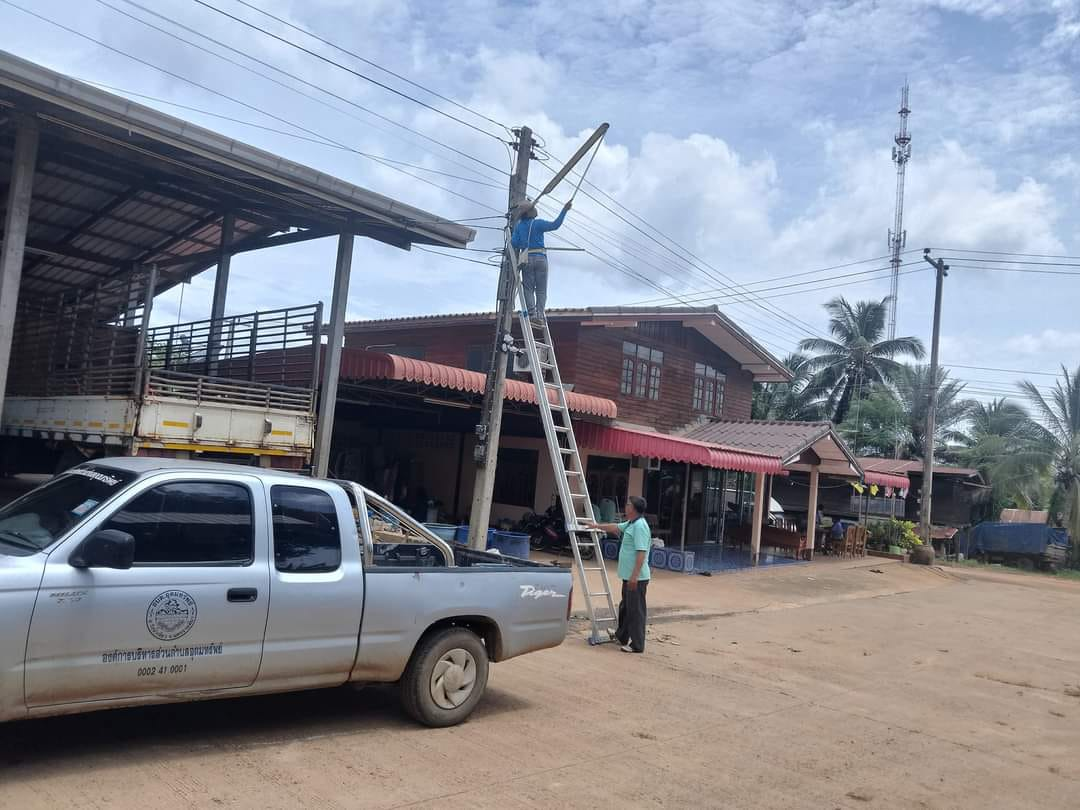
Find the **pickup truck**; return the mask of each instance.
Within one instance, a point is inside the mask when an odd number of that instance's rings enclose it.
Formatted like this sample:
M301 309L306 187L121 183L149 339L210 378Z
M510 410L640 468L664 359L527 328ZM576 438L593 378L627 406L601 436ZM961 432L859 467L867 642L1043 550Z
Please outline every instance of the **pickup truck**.
M570 614L572 573L567 569L449 545L373 492L353 483L313 479L273 470L208 462L128 457L77 465L0 510L0 721L143 704L231 697L352 684L398 683L405 712L429 727L463 722L482 699L490 664L562 643Z

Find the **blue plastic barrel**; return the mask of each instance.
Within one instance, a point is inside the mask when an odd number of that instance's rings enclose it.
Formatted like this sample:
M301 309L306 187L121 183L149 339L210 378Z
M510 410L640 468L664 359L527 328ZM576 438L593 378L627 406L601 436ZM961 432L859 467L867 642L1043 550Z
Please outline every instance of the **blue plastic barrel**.
M467 525L457 526L452 540L463 545L468 545L469 526ZM496 533L495 529L488 529L488 545L490 546Z
M425 523L424 526L439 538L447 542L454 542L457 528L455 525L432 523Z
M502 531L495 531L493 537L489 534L488 543L488 550L497 549L502 555L525 559L529 559L530 543L530 536L526 534Z

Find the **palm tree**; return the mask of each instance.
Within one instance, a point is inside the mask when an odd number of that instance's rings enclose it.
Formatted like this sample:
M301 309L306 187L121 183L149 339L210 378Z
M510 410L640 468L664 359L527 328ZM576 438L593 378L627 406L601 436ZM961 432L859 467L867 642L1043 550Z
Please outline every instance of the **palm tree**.
M879 302L862 300L853 306L841 296L828 302L825 306L830 316L829 331L833 338L808 338L800 342L801 350L816 353L809 361L808 370L814 374L814 384L826 393L826 408L835 423L844 421L853 399L875 385L889 382L897 375L900 365L897 358L908 357L918 360L924 356L925 350L921 341L913 336L882 340L884 334L888 297Z
M821 406L819 401L820 393L812 384L812 375L808 367L809 358L799 353L793 353L784 358L783 363L793 374L793 379L787 383L755 383L752 404L752 418L759 420L807 421L816 421L822 418Z
M1041 438L1032 428L1033 423L1027 410L1018 403L1003 398L973 404L968 414L968 431L958 455L961 462L977 469L993 489L994 514L1006 507L1035 508L1043 499L1045 475L1045 458Z
M928 412L931 375L929 365L906 365L900 365L893 377L892 384L904 414L907 439L903 451L908 458L923 458L927 445L925 433L926 417ZM976 402L961 398L965 384L949 378L949 371L939 367L937 377L937 398L933 452L939 452L944 445L964 443L966 436L957 428L969 415Z
M1029 428L1039 441L1046 466L1052 471L1054 483L1054 497L1052 503L1052 512L1064 515L1066 525L1073 539L1074 558L1080 558L1080 466L1080 365L1071 373L1062 365L1062 378L1056 381L1054 388L1046 393L1030 381L1024 381L1020 385L1037 419L1031 421Z

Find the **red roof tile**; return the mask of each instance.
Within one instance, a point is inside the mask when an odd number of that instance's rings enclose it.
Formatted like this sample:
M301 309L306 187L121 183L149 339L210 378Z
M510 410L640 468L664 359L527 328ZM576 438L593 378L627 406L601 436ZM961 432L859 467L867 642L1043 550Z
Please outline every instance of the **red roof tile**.
M340 377L344 379L365 380L379 379L414 382L435 387L483 395L487 376L480 372L395 355L345 347L342 353ZM594 396L571 392L566 395L569 409L578 413L613 419L617 417L617 405L611 400ZM537 403L534 385L518 380L507 379L505 399L517 402ZM553 390L547 394L554 405L557 396Z

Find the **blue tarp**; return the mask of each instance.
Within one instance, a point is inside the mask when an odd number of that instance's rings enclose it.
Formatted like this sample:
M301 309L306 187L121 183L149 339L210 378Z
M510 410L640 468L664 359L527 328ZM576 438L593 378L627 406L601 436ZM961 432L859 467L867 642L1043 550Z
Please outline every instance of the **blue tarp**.
M1050 527L1040 524L1032 524L984 522L970 529L964 536L960 543L960 551L969 557L981 553L1006 553L1039 555L1046 553L1048 546L1056 546L1065 550L1068 546L1068 536L1064 529Z

